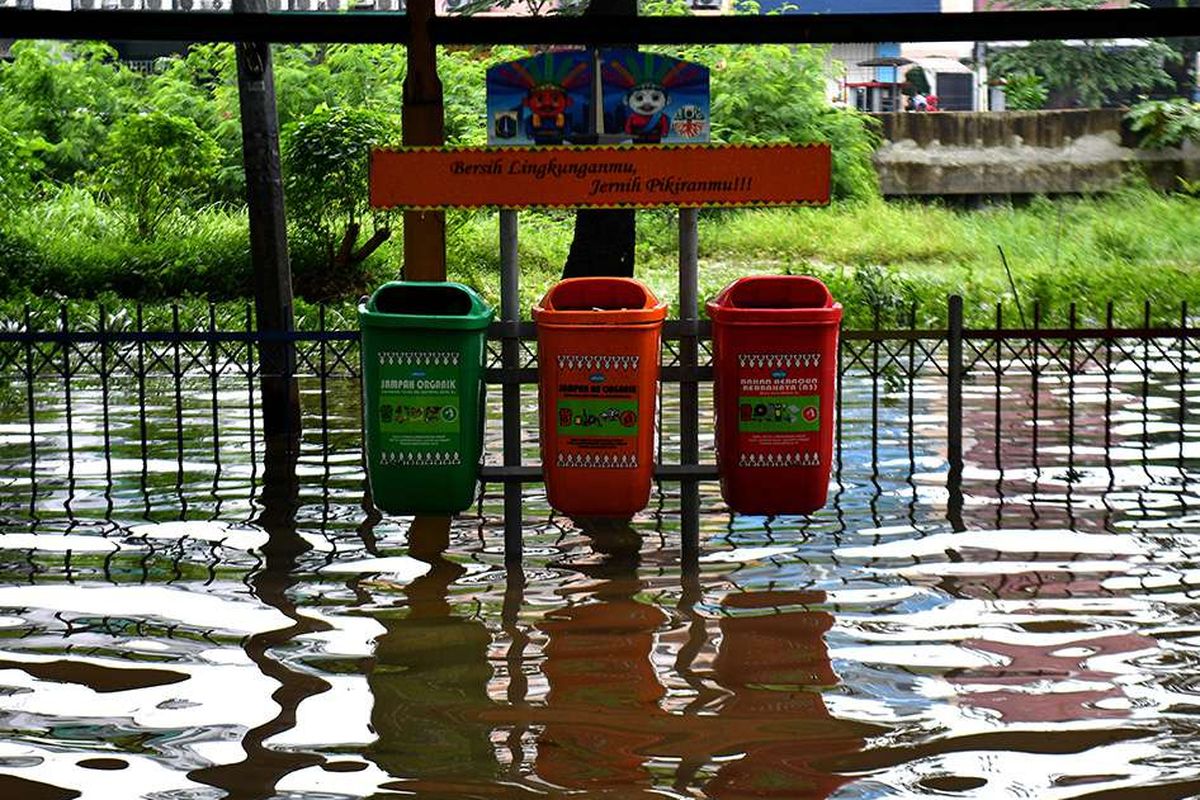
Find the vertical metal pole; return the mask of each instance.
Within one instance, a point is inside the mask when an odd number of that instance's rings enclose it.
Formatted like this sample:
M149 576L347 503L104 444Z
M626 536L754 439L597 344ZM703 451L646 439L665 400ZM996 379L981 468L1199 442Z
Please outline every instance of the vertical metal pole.
M293 302L279 146L279 132L270 47L267 42L239 42L236 46L244 167L246 178L252 263L254 268L257 327L260 333L289 334L294 330ZM264 433L268 437L297 443L300 431L300 410L298 388L295 379L295 348L291 341L260 342L260 371ZM267 11L267 0L232 0L234 13L261 13Z
M682 375L680 386L680 463L686 466L694 466L699 464L698 432L699 428L698 384L696 374L698 363L697 323L698 319L698 208L680 208L679 216L679 315L683 330L680 342L679 358ZM685 564L695 561L699 555L699 484L695 478L684 478L680 485L682 558Z
M33 324L33 317L30 305L27 302L24 306L24 373L26 388L26 405L29 428L29 455L30 499L29 516L36 521L37 493L37 408L35 387L38 377L34 359Z
M1075 335L1077 324L1077 307L1073 301L1069 307L1069 328L1071 335L1068 344L1068 362L1067 366L1068 392L1068 422L1067 426L1068 442L1068 475L1072 477L1066 482L1066 506L1067 520L1071 530L1075 529L1073 502L1073 488L1075 484L1076 409L1076 383L1077 341Z
M502 396L503 462L505 466L519 466L521 462L521 416L520 387L517 374L520 364L519 324L520 320L518 240L518 216L515 210L500 210L501 293L502 347ZM507 563L520 563L522 556L522 484L509 480L504 483L504 513L505 559Z
M948 359L947 366L948 388L947 417L947 447L949 467L947 482L948 496L947 518L955 531L965 530L962 515L963 502L962 485L963 459L962 436L963 410L962 406L963 382L963 304L961 296L953 295L949 297L948 318Z
M410 42L407 48L407 69L403 90L402 136L405 146L436 146L444 143L444 116L443 93L436 67L436 48L429 35L428 26L435 15L434 0L408 0L406 14L410 27ZM404 279L409 280L440 281L446 278L445 241L445 216L443 211L405 211L403 217L404 243Z

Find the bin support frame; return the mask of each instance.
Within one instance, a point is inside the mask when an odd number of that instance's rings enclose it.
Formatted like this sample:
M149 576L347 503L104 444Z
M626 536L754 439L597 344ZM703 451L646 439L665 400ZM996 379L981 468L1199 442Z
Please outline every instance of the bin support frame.
M506 468L521 466L521 437L522 429L520 396L521 388L518 377L520 344L519 251L519 232L517 211L502 209L499 213L500 234L501 280L502 365L504 372L502 391L503 463ZM507 481L504 486L504 514L505 562L520 563L523 553L522 533L523 529L522 484Z
M679 320L666 322L679 346L677 373L680 387L680 451L678 464L658 463L653 480L679 481L681 502L681 559L685 567L698 564L700 503L699 482L717 478L717 465L699 464L699 383L703 378L699 364L699 344L704 324L699 317L698 274L698 208L679 208ZM522 431L520 389L525 378L520 362L520 341L530 335L521 322L519 291L519 212L502 208L499 213L500 278L501 316L498 335L501 342L501 368L497 379L502 388L503 468L481 467L480 483L503 482L505 562L510 565L521 562L523 533L522 484L541 480L541 467L522 467L521 444Z
M680 208L679 213L679 317L683 328L679 342L679 362L682 373L680 384L680 466L698 465L699 461L699 388L696 371L699 353L697 324L699 316L698 277L698 208ZM699 553L699 482L694 478L685 477L681 481L681 557L685 564L698 563Z

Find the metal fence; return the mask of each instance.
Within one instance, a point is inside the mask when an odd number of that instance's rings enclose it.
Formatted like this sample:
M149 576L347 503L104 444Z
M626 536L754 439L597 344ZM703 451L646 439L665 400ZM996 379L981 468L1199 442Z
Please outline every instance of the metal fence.
M1039 487L1049 481L1065 487L1065 494L1036 514L1072 513L1072 487L1092 479L1087 470L1105 466L1110 489L1119 490L1121 470L1138 469L1153 481L1184 483L1194 452L1190 396L1197 388L1189 364L1198 357L1196 332L1183 306L1175 327L1153 326L1149 303L1139 328L1114 327L1111 306L1105 327L1078 328L1073 310L1067 327L1044 328L1035 308L1031 327L1006 327L999 307L993 328L964 328L962 299L951 297L945 329L892 328L842 331L834 472L837 484L903 471L910 484L918 466L917 450L939 454L930 469L945 490L945 516L956 530L964 527L964 481L975 498L992 497L1002 508L1038 503ZM251 309L208 306L139 307L90 313L28 311L0 330L5 473L28 475L33 510L41 478L142 470L143 482L174 467L181 509L189 503L182 476L198 462L221 466L259 460L262 444L259 408L260 348L284 340L296 348L296 378L303 398L305 435L321 458L361 461L359 333L346 314L322 309L288 336L258 334ZM708 322L671 320L664 329L657 479L678 485L684 548L698 548L699 483L716 479L707 385L712 377ZM536 345L533 324L498 322L490 329L485 379L518 408L493 415L482 483L504 485L506 544L518 558L525 484L540 481L531 386L536 383ZM852 463L844 453L852 443L857 454Z

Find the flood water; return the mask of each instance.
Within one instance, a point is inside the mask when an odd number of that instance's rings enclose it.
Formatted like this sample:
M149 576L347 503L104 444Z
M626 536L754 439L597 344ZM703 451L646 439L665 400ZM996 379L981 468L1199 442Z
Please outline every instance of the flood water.
M500 485L451 525L379 516L366 498L355 382L302 383L306 422L302 453L294 465L267 458L244 384L215 387L204 376L148 387L145 410L132 387L78 384L39 386L32 433L22 405L4 413L0 443L0 798L511 797L843 798L1183 798L1200 794L1200 505L1200 428L1187 402L1200 386L1168 365L1116 366L1105 375L972 380L966 392L966 463L961 487L947 488L945 379L934 374L896 387L850 374L844 385L841 461L827 509L808 518L742 518L724 512L716 484L703 484L699 564L681 564L678 486L664 483L632 523L589 530L548 510L539 485L526 486L523 570L504 569ZM498 401L492 398L489 459L499 452ZM524 434L528 459L537 455L532 399ZM702 451L712 459L711 423L706 420Z

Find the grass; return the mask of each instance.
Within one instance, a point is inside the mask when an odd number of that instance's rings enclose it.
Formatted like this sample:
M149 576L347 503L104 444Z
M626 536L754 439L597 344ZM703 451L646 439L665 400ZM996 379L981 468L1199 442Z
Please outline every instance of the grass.
M963 210L930 203L873 201L820 208L703 211L700 219L701 298L711 297L736 276L759 273L812 274L826 281L844 306L849 327L906 324L914 317L918 325L943 325L948 294L961 294L966 302L968 325L994 323L997 303L1003 304L1006 324L1018 324L1017 304L997 248L1003 246L1024 315L1031 317L1036 303L1043 325L1065 325L1074 302L1079 325L1103 324L1110 299L1118 325L1140 325L1146 300L1151 302L1154 323L1177 324L1181 302L1200 302L1200 199L1133 186L1109 195ZM121 220L82 191L65 190L56 197L22 208L8 224L0 248L23 247L26 258L12 258L7 278L9 299L28 297L88 298L107 292L109 304L123 298L154 300L193 295L222 300L246 297L252 284L244 208L210 207L175 216L158 242L132 243ZM398 223L393 238L353 276L331 276L318 249L294 234L292 244L293 277L299 295L350 303L371 286L401 273L402 247ZM519 217L522 307L528 309L557 278L573 237L572 215L565 212L525 212ZM447 219L449 276L475 286L493 303L498 303L498 224L495 212L450 212ZM637 274L673 305L677 295L677 244L674 212L639 212Z
M1157 323L1176 324L1182 302L1200 302L1200 200L1133 187L1105 197L1033 201L1022 207L1000 206L968 211L928 203L880 201L820 208L702 211L700 225L701 299L711 297L730 281L747 274L811 274L823 279L846 308L847 325L907 324L914 316L918 325L944 325L947 295L958 293L965 298L968 324L989 325L995 321L997 303L1003 304L1006 324L1019 324L1012 284L1025 316L1031 320L1035 304L1043 325L1066 325L1074 302L1079 325L1104 325L1108 301L1113 301L1116 324L1140 325L1147 300ZM570 218L521 215L522 305L528 308L556 279L570 243ZM677 297L676 237L673 213L644 212L639 215L638 276L673 305ZM496 301L496 215L478 214L470 222L469 248L450 247L450 271ZM1002 247L1014 277L1011 285L997 249Z

